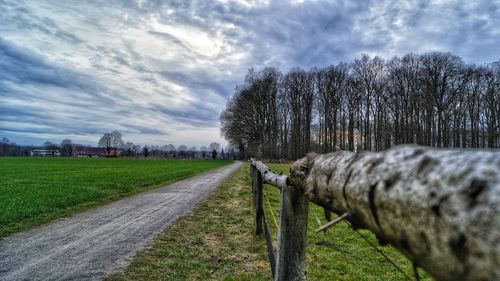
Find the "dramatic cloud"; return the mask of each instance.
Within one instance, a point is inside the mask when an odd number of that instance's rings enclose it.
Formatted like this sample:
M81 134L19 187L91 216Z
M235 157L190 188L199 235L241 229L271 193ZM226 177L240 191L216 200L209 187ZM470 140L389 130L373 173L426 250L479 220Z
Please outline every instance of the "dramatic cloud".
M95 144L100 134L113 130L122 130L125 139L139 143L205 145L214 140L221 141L218 126L218 117L235 86L242 81L248 69L274 65L285 71L294 66L305 68L320 67L351 60L363 53L387 58L410 52L448 51L463 57L466 62L480 64L497 60L500 43L500 3L496 1L256 1L190 1L186 0L170 1L151 0L81 1L56 0L42 1L0 0L0 137L7 137L19 143L39 143L46 140L58 142L67 136L77 142Z

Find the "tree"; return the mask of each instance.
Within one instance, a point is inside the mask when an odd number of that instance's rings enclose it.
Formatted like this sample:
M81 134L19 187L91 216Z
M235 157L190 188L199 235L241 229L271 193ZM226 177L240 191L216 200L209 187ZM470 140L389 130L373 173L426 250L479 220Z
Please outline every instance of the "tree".
M196 146L193 146L189 147L189 148L187 153L189 158L196 158L198 154L197 152L197 148Z
M174 157L176 154L177 149L176 148L173 144L169 144L164 146L163 145L162 150L167 153L166 154L167 157Z
M114 131L111 133L105 133L100 139L98 143L98 146L105 148L108 157L115 156L117 156L117 150L123 146L123 142L121 133L118 131Z
M138 156L141 153L142 149L141 145L134 145L133 150L133 154L134 156Z
M125 156L135 156L136 146L134 143L130 142L126 142L123 146Z
M149 155L149 150L147 146L144 146L142 150L142 154L146 159Z
M375 149L377 149L377 141L380 137L377 133L380 123L380 114L383 110L381 102L383 101L384 69L385 68L384 61L378 57L371 58L363 54L361 59L356 59L352 65L352 72L354 90L358 92L358 94L362 96L362 102L364 102L364 111L362 111L364 119L364 126L361 128L363 132L363 146L364 150L369 150L373 149L373 142L375 142Z
M209 150L212 151L214 150L219 151L221 147L219 143L215 142L211 143L209 146Z
M348 86L348 69L347 64L340 64L337 66L332 66L324 70L318 71L316 77L317 101L316 103L319 120L319 137L318 141L320 146L320 150L324 153L333 151L336 149L337 143L341 137L338 133L341 110L346 89Z
M229 140L229 142L239 147L247 154L254 155L253 149L261 138L262 130L259 129L259 117L255 110L258 106L255 101L252 88L240 87L232 98L228 102L226 108L222 113L220 117L222 134Z
M205 159L207 155L208 148L206 146L202 146L201 145L200 150L202 153L202 159Z
M295 67L282 76L276 69L266 68L260 71L249 70L242 85L237 86L234 94L228 101L220 117L222 135L239 153L240 157L278 158L297 159L311 150L324 153L338 149L377 151L397 144L414 143L428 146L490 148L500 148L500 61L481 66L465 65L461 58L448 53L435 52L423 54L409 54L386 61L378 57L363 56L351 63L342 63L322 69L303 70Z
M250 69L245 79L245 84L236 88L236 93L228 102L226 109L222 113L220 117L222 131L231 144L239 148L240 152L244 153L248 156L263 155L270 155L270 157L276 157L279 153L279 147L280 131L278 130L279 120L279 94L281 74L276 68L267 67L257 73L252 69Z
M120 132L115 130L111 133L113 138L112 139L112 143L114 151L114 155L116 156L117 154L117 150L123 147L124 142L123 142L121 133Z
M98 143L98 146L102 147L106 150L106 154L108 157L112 154L111 153L113 141L112 140L113 136L109 133L105 133L100 139Z
M456 83L461 72L459 70L463 68L463 64L462 59L449 53L432 52L421 56L421 69L420 78L422 82L425 103L424 104L426 113L425 119L426 145L436 146L440 147L443 146L443 133L447 128L445 122L445 114L447 110L455 100L458 92L456 87L460 86Z
M73 144L71 140L69 139L63 139L60 145L60 150L61 156L72 156L73 152Z
M221 147L219 143L215 142L214 142L210 144L208 148L211 152L212 156L212 159L216 159L217 157L218 151L219 151Z
M215 142L214 142L209 145L208 150L210 151L212 158L212 159L216 159L217 157L218 151L219 151L221 146L220 145L219 143Z
M314 90L314 75L298 68L294 68L284 76L282 83L285 101L289 109L290 127L290 134L291 157L295 159L309 152L311 143L311 125L313 114Z
M49 141L46 141L43 145L44 148L48 150L58 150L60 147L56 144L53 143Z
M168 151L172 153L176 151L177 150L175 146L173 144L169 144L166 146L167 150Z
M185 158L187 154L188 148L186 145L180 145L177 149L178 154L179 158Z
M13 142L11 142L8 138L4 137L0 141L0 156L18 156L29 155L29 151L27 149L23 149L23 147L17 145Z

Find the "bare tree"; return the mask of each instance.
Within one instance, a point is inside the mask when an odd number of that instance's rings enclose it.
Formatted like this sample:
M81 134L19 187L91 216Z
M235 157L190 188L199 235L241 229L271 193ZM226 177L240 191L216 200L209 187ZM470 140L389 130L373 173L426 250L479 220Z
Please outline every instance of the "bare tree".
M208 148L211 152L213 150L220 151L221 146L220 144L216 142L211 142Z
M123 146L123 142L121 133L118 131L114 131L111 133L105 133L100 139L98 143L99 146L105 148L108 157L115 156L117 156L117 150Z
M317 72L316 78L317 100L317 108L319 123L320 136L318 141L321 148L320 151L324 153L335 150L341 137L339 130L340 117L342 105L344 101L348 84L348 69L347 65L342 63L337 66L332 66L326 69Z
M381 150L397 144L411 143L442 147L481 147L500 148L500 61L483 66L465 65L462 59L449 53L434 52L420 55L409 54L386 61L378 57L363 56L349 64L343 63L323 69L306 71L295 67L282 76L276 69L266 68L261 71L250 70L243 84L237 87L220 117L222 134L244 157L255 156L263 158L281 158L296 159L310 151L325 152L333 151L338 148L352 150Z
M209 146L210 147L208 147L212 154L212 158L215 159L217 158L217 155L221 148L220 144L216 142L212 142Z
M126 142L123 146L124 152L126 157L127 156L135 156L136 146L134 143L130 142Z
M61 156L71 156L73 153L73 144L71 140L69 139L65 139L61 142L60 146L60 150Z
M99 139L98 146L105 148L106 152L106 155L109 157L111 154L113 142L112 140L113 136L112 137L111 133L106 133Z
M285 75L282 82L283 91L285 100L289 109L290 121L290 134L291 158L295 159L309 152L311 141L311 124L313 112L314 92L314 75L300 69L295 68Z
M185 158L188 151L188 147L185 145L180 145L177 149L178 157L181 158Z

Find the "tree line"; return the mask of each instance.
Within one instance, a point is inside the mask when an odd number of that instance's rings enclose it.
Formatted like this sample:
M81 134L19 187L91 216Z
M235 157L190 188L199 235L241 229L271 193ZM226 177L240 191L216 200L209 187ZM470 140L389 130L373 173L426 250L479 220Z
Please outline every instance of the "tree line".
M208 158L215 159L232 159L236 157L234 148L230 146L226 147L226 153L219 143L215 142L210 143L208 147L202 145L199 150L196 146L191 146L181 145L177 147L173 144L169 144L161 146L157 145L137 145L131 142L125 142L123 141L121 132L115 130L110 133L106 133L98 140L98 146L104 149L108 157L125 156L131 157L136 157L140 156L144 157L167 158L179 158L183 159L190 158L200 158L204 159Z
M184 159L235 159L240 158L237 151L230 145L224 148L218 142L213 142L206 146L201 147L181 145L177 147L173 144L161 145L137 145L132 142L123 140L121 132L117 131L103 134L98 142L98 146L104 152L102 156L113 157L144 157L161 158ZM88 146L73 143L70 139L65 139L59 144L48 141L39 146L29 145L19 145L4 137L0 141L0 156L30 156L32 151L41 149L60 152L57 155L68 157L69 156L75 156L75 148L88 147Z
M0 140L0 156L30 156L30 151L34 148L31 146L22 146L10 141L8 138L4 137Z
M422 54L411 54L386 60L381 58L364 55L350 63L341 63L320 69L314 68L308 71L295 67L283 74L275 67L267 67L259 71L250 69L242 85L237 86L235 93L228 101L225 109L220 116L221 130L226 139L247 157L256 156L267 158L296 159L311 151L325 153L337 150L363 151L381 151L394 145L410 143L436 147L477 148L500 148L500 61L478 66L467 64L459 57L450 53L435 52Z

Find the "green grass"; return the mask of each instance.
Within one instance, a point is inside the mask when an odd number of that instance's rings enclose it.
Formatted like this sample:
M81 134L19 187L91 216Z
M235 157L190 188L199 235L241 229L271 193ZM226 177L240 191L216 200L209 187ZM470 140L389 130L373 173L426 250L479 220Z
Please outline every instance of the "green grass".
M128 268L111 276L108 280L272 280L263 236L254 236L254 217L248 165L244 166L225 182L190 214L178 220L155 239L151 247L139 253ZM307 263L307 280L406 280L404 276L374 250L345 224L340 224L323 233L316 234L314 230L318 227L317 218L326 223L323 217L323 210L314 204L310 204L309 209ZM277 229L271 214L273 211L278 221L279 205L279 192L276 188L266 185L265 192L269 201L270 208L265 198L264 205L266 214L274 237L276 237ZM381 249L411 276L411 263L393 248L386 246ZM273 170L287 172L288 165L271 165ZM367 231L361 231L375 243L375 237ZM426 273L421 272L422 280L431 280Z
M95 206L116 200L122 197L146 190L194 175L201 172L228 164L230 161L147 160L141 159L69 158L0 158L0 238L14 232Z

